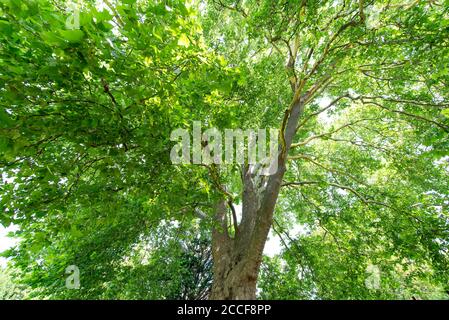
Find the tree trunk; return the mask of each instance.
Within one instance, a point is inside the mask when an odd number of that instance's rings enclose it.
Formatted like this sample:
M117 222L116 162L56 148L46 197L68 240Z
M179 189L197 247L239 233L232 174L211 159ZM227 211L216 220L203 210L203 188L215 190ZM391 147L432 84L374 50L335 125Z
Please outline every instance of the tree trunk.
M237 300L243 299L250 300L256 298L257 280L264 248L273 219L273 215L286 167L287 154L290 148L299 118L303 110L303 100L299 97L297 101L293 101L291 109L286 114L286 124L284 129L285 149L280 146L278 154L278 169L273 175L264 177L255 174L248 166L244 166L242 174L243 188L242 218L233 235L229 235L227 222L228 204L224 199L217 206L215 219L217 223L212 233L212 252L214 263L213 272L214 280L210 299Z
M210 298L216 300L250 300L256 298L256 286L259 267L260 263L255 263L235 251L232 253L227 249L228 253L221 253L217 252L214 256L214 281ZM220 250L227 250L224 248L220 247Z

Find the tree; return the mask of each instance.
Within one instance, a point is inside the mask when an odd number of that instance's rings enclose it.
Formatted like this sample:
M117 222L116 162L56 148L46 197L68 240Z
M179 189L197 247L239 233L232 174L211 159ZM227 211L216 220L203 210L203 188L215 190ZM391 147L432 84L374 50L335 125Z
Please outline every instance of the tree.
M67 29L67 11L62 1L1 1L0 98L2 175L15 181L2 182L1 203L4 208L1 223L20 225L21 245L9 252L27 280L35 286L61 290L61 277L67 265L91 266L84 271L89 295L100 296L109 270L118 270L132 248L161 226L160 221L197 221L212 233L213 281L210 299L254 299L264 247L271 229L279 233L290 252L294 248L296 262L307 261L303 271L310 297L342 298L385 297L384 293L364 287L367 266L376 265L382 270L381 286L389 287L395 274L406 274L408 288L417 288L420 280L447 291L449 228L448 213L448 79L448 5L433 1L238 1L222 0L188 6L182 1L158 2L104 1L106 8L98 8L90 0L81 3L78 29ZM194 119L219 129L276 127L280 134L276 173L262 177L253 165L173 165L170 160L170 134L174 129L189 127ZM289 235L299 225L303 231L293 237ZM330 289L334 282L340 283L339 290ZM241 218L236 207L241 205Z
M190 230L184 227L165 225L149 238L145 245L134 251L130 258L127 266L119 268L118 275L111 281L118 292L110 292L105 296L110 298L143 299L207 300L212 281L212 258L210 248L210 241L207 237L198 227L194 227Z

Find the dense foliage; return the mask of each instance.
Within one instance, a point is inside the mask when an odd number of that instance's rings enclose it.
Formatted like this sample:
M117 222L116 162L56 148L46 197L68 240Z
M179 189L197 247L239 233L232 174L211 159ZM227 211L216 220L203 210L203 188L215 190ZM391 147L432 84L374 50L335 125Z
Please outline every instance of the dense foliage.
M448 298L449 271L449 1L389 1L265 0L229 1L79 1L79 28L67 28L67 22L74 13L64 1L34 0L0 0L0 205L2 226L17 225L20 244L6 252L22 281L31 287L31 298L205 299L210 291L212 273L210 244L215 202L225 196L237 206L243 202L241 168L237 165L214 167L170 163L170 133L177 128L190 128L194 120L202 121L205 127L228 128L278 128L282 131L292 96L307 93L307 100L297 126L271 229L280 239L285 248L273 258L264 257L257 294L267 299L337 299ZM65 268L70 265L80 267L81 290L65 289ZM365 283L373 265L379 270L379 286L371 287Z
M28 289L26 286L19 284L15 281L16 275L11 270L1 267L0 268L0 300L19 300L26 299L28 295Z

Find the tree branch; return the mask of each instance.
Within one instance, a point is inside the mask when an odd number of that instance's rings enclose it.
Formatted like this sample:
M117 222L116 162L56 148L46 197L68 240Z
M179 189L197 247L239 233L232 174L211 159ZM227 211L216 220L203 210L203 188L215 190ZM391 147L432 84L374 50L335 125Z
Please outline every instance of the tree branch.
M329 136L347 127L349 127L360 122L367 121L372 121L379 120L379 118L367 118L365 119L361 119L347 123L343 125L332 131L316 135L311 136L308 138L300 142L292 144L291 147L292 148L303 146L307 144L313 140L324 137Z

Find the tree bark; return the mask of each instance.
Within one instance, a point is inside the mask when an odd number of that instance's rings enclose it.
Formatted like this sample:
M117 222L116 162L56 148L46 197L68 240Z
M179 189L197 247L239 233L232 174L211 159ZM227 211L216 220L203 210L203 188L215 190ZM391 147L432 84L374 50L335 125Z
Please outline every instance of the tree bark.
M223 300L251 300L256 298L257 280L264 248L273 219L273 215L286 167L287 155L291 145L298 121L302 113L306 96L292 102L292 107L289 112L284 131L285 149L280 147L278 153L278 169L273 175L265 177L259 176L247 166L243 169L242 177L243 187L242 219L233 237L229 234L227 223L227 205L225 200L221 201L217 206L215 219L217 223L212 235L212 252L214 263L213 272L214 279L210 299Z

